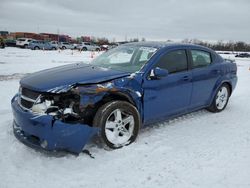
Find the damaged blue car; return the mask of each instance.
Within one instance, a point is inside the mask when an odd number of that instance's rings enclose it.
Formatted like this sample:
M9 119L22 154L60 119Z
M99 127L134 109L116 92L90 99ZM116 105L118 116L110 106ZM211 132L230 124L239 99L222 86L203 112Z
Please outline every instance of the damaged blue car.
M89 64L73 64L50 69L35 73L21 79L19 91L12 100L12 106L14 118L13 128L15 136L21 141L29 146L49 151L57 151L64 150L75 153L80 153L88 141L95 135L108 147L116 149L134 142L141 127L200 109L205 108L212 112L220 112L225 108L237 82L237 68L235 63L224 59L212 50L198 45L151 42L125 44L104 53L95 59Z

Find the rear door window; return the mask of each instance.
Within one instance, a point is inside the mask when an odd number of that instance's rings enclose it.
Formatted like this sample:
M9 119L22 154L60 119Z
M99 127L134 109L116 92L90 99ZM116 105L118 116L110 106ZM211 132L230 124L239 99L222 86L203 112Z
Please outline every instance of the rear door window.
M191 50L192 63L192 67L194 68L198 68L205 67L211 64L212 62L211 54L209 52L198 50Z

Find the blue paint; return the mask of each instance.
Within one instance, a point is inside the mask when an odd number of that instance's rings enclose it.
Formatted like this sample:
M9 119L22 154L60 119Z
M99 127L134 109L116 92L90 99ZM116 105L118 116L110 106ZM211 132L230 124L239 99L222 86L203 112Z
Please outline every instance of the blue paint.
M53 117L49 115L37 116L29 112L25 112L25 111L21 109L14 97L12 101L12 107L14 118L14 131L19 140L26 142L28 141L30 136L36 136L39 140L32 142L30 140L29 146L35 147L37 148L41 148L40 144L46 140L48 144L46 148L42 148L49 151L66 150L75 153L81 153L82 149L89 139L99 131L99 128L90 127L89 125L81 124L70 124L64 123L59 120L55 120L53 123ZM19 134L21 130L24 134Z
M127 44L124 46L138 46L153 47L158 49L148 62L138 72L131 74L124 72L82 64L69 65L38 72L24 78L20 82L21 86L39 92L65 93L69 91L73 88L77 91L80 97L80 110L85 111L89 108L93 109L105 99L110 96L121 96L136 106L140 114L143 125L154 123L168 118L206 107L210 105L219 87L224 83L229 83L233 91L237 82L237 69L235 64L224 60L212 50L207 48L195 45L185 44L153 43L148 42L146 43L137 43ZM66 150L76 153L80 152L91 137L97 133L99 129L86 124L74 123L76 124L62 122L61 120L54 120L54 117L50 115L45 115L37 117L30 112L27 112L20 108L14 96L12 102L12 106L14 117L14 122L24 134L23 136L19 134L14 134L22 141L28 143L33 147L40 147L40 143L46 140L48 143L46 150ZM187 71L166 75L160 79L156 80L152 80L148 79L151 71L163 55L173 50L177 50L182 48L187 52L192 49L205 51L210 53L213 61L208 67L193 69L190 64L190 58L188 58L188 63L189 67ZM21 138L30 135L38 137L40 141L36 144ZM15 129L16 133L19 131Z
M59 88L66 87L77 84L82 84L97 83L121 77L128 75L128 73L107 69L100 68L85 64L74 64L68 65L45 70L35 73L23 78L19 83L24 87L26 87L36 91L42 92L46 92L54 88L61 87Z

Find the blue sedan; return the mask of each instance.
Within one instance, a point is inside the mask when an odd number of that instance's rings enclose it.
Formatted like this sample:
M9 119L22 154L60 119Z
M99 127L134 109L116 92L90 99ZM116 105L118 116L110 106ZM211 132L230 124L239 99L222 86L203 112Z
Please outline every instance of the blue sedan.
M114 149L120 148L135 141L141 127L204 108L212 112L220 112L226 108L229 99L237 83L237 68L235 63L224 59L212 50L198 45L151 42L141 42L122 45L104 53L95 59L89 64L73 64L42 71L29 75L21 80L19 91L12 101L12 106L14 117L13 127L15 136L26 145L39 149L53 151L65 150L75 153L80 153L83 149L85 144L95 135L104 145Z

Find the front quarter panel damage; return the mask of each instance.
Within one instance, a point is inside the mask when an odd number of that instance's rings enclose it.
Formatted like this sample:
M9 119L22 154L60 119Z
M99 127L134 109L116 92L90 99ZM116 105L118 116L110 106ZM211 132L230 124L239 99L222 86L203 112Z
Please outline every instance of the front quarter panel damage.
M140 80L134 75L100 83L86 84L76 83L75 85L64 87L58 87L47 92L40 100L38 108L43 104L50 101L49 105L45 109L41 109L37 115L31 112L38 109L33 108L29 111L23 111L18 104L17 96L12 102L12 107L14 114L16 126L20 128L14 129L15 136L24 143L32 147L39 148L51 151L56 150L66 150L75 153L80 153L89 140L101 129L93 126L93 121L95 114L101 105L112 100L125 100L133 104L138 110L142 118L142 102L143 92L141 88ZM39 138L39 143L28 143L28 140L21 134L19 134L19 130L23 131L27 134L24 136L34 136ZM42 144L45 140L47 144Z
M110 100L125 100L135 105L139 112L142 118L142 98L143 92L141 86L140 81L135 78L136 76L131 76L127 77L114 80L107 82L91 85L78 85L78 87L77 87L80 97L80 111L84 113L84 116L89 114L85 114L91 111L94 113L90 114L93 116L96 111L100 106L101 105Z

